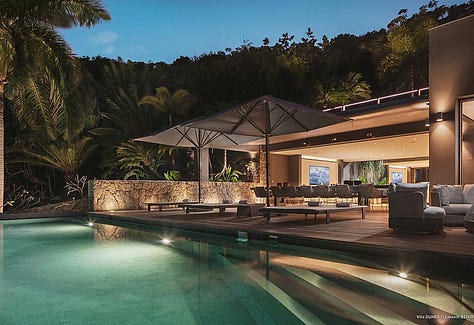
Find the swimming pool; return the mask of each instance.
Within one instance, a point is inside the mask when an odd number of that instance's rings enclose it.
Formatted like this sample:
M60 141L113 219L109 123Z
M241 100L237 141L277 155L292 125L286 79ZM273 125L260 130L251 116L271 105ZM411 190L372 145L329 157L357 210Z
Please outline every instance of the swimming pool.
M179 233L161 229L149 230L97 222L90 226L83 220L65 220L56 219L45 221L13 221L0 223L0 324L283 324L336 324L355 323L364 324L427 323L427 320L462 320L473 321L474 290L472 285L453 282L442 282L410 274L407 280L384 268L367 267L368 263L357 263L357 258L332 251L313 249L302 254L288 246L265 243L238 242L230 238L194 233Z

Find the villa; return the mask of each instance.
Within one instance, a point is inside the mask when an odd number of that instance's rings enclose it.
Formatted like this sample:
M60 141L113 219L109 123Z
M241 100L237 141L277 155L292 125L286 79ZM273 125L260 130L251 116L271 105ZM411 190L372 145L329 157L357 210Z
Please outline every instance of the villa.
M245 143L259 148L260 178L251 183L208 182L208 171L203 169L201 175L206 212L193 205L197 199L197 182L91 180L88 187L91 212L70 218L57 220L28 222L20 220L0 222L0 291L5 301L0 300L0 323L29 323L68 322L70 314L77 323L191 323L330 324L345 322L367 324L442 323L452 320L462 323L474 322L473 235L462 226L442 228L430 233L398 232L388 228L388 217L392 210L385 208L371 210L359 201L356 209L343 211L330 220L330 211L304 203L310 214L298 209L278 211L278 220L255 216L254 205L240 214L248 202L234 202L243 199L256 200L252 187L264 184L265 157L261 140ZM269 146L269 185L291 185L352 184L360 180L359 163L379 160L381 174L367 181L386 187L391 183L443 185L474 185L474 14L430 30L429 87L331 108L325 111L351 120L309 131L273 136ZM201 149L202 166L208 166L209 149ZM428 213L428 219L445 212L441 205ZM218 202L219 213L209 212L214 207L208 202ZM421 205L421 215L426 207L427 192ZM237 211L225 210L227 204Z

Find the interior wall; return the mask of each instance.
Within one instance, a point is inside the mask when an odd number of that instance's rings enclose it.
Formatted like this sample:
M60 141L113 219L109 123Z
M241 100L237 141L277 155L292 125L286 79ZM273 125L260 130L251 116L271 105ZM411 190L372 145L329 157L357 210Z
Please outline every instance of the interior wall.
M334 184L338 183L338 162L332 162L317 160L309 159L305 159L301 158L301 172L300 185L309 185L309 166L318 166L329 167L330 174L329 177L329 183Z
M302 171L300 167L301 165L301 155L291 155L293 156L289 156L289 183L292 185L297 186L301 185L301 175Z
M430 89L429 102L431 116L440 112L453 116L445 121L432 123L430 127L430 136L429 140L430 150L430 184L456 184L460 183L458 139L459 134L454 118L459 98L474 94L474 41L474 14L431 29L429 35L429 85Z
M283 155L274 154L270 154L270 185L275 185L278 183L290 183L289 166L289 156Z

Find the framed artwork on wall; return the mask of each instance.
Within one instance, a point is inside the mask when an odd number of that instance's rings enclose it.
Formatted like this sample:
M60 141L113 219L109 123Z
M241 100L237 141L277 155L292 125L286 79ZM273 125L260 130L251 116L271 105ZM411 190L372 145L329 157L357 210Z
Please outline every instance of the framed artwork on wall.
M395 183L402 183L403 181L403 176L402 172L392 172L392 182Z
M309 166L309 184L312 185L329 185L329 177L330 169L329 167L321 166Z

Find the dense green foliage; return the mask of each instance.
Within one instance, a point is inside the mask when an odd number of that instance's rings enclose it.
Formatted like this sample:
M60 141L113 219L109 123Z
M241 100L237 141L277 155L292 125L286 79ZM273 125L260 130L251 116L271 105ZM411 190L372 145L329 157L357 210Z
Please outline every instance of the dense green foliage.
M71 175L76 173L87 153L92 151L93 145L87 134L88 130L93 127L96 120L95 97L88 94L87 72L82 70L67 43L55 28L70 28L76 26L91 26L110 18L108 12L103 8L100 0L0 0L0 212L3 212L4 192L4 176L6 170L7 178L5 196L7 202L17 201L15 193L32 193L28 197L36 196L39 200L47 188L51 196L54 191L51 176L58 172L62 175L63 181L68 181ZM4 125L4 111L6 119L6 129Z
M20 184L33 195L45 200L65 193L64 185L78 174L93 178L174 179L193 179L195 174L194 149L172 148L131 141L133 139L188 119L209 114L243 101L267 94L320 108L349 103L363 99L428 86L428 28L456 19L469 8L469 4L443 7L432 1L410 18L403 9L385 28L359 36L344 34L331 39L324 37L319 41L309 28L300 40L286 33L272 46L266 38L259 46L246 42L240 47L194 57L181 57L171 64L157 63L128 62L100 57L78 59L73 69L66 69L67 65L58 72L61 78L42 76L38 84L38 75L26 71L27 78L12 79L19 87L12 87L6 102L7 191L11 191ZM222 151L211 152L211 174L221 178L248 180L251 176L248 155L240 153L229 153L232 167L223 166ZM7 10L3 4L11 1L0 1L0 12ZM19 68L23 63L12 59Z

